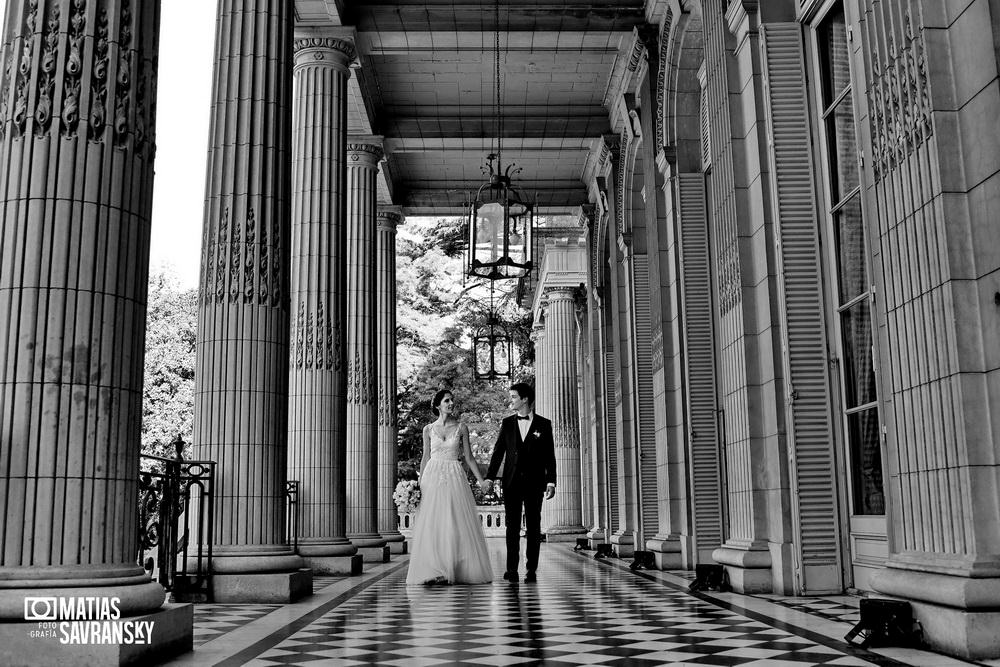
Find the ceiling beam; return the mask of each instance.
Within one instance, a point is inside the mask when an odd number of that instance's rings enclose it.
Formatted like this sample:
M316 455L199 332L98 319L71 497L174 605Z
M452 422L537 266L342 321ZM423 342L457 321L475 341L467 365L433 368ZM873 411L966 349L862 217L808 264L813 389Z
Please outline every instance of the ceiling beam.
M395 202L409 209L415 209L439 211L466 211L470 197L482 183L468 183L469 189L460 188L461 183L453 182L444 187L435 187L431 185L423 187L399 187ZM564 185L560 184L556 187L545 187L533 188L526 184L518 183L524 187L523 191L530 196L530 200L541 207L562 209L587 204L589 195L581 182L577 181L575 185Z
M478 138L498 136L496 121L492 114L484 116L397 117L380 119L381 132L387 137L404 139L411 138ZM597 138L610 132L611 128L607 114L603 110L600 115L566 116L559 115L547 116L512 116L504 113L502 131L498 134L503 138Z
M360 31L404 31L413 32L442 31L579 31L628 31L645 22L644 0L610 0L587 2L572 0L503 0L499 25L495 20L493 3L455 0L344 0L343 17L345 24L353 25Z

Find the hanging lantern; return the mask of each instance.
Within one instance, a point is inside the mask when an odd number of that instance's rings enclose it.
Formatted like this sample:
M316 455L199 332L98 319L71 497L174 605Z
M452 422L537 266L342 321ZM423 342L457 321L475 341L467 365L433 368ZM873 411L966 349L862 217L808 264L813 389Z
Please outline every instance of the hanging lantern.
M494 111L496 150L488 155L483 171L488 179L480 188L469 204L468 227L469 233L467 275L490 280L517 278L527 275L532 267L532 235L534 227L534 208L512 182L512 177L522 170L510 162L504 168L503 157L504 119L503 112L504 87L501 60L506 58L506 47L501 50L500 29L500 0L494 0L494 70L495 82Z
M475 330L473 338L474 367L475 379L480 380L493 380L512 377L513 365L513 348L511 336L507 328L491 309L486 323Z
M492 154L488 157L489 181L481 186L470 207L468 225L469 233L467 274L471 276L492 280L523 277L532 269L532 239L534 228L534 206L524 200L523 196L511 182L512 165L508 165L506 173L500 173L500 163L498 154Z

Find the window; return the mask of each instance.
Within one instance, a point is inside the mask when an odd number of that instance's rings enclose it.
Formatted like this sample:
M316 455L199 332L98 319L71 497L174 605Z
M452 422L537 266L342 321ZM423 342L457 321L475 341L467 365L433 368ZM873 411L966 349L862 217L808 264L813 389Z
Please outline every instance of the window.
M873 359L870 282L867 269L858 157L859 153L855 130L848 35L843 7L832 9L818 27L822 105L822 125L826 142L828 214L835 259L832 271L835 288L836 318L839 330L841 395L849 456L852 515L883 515L885 510L880 440L880 430Z

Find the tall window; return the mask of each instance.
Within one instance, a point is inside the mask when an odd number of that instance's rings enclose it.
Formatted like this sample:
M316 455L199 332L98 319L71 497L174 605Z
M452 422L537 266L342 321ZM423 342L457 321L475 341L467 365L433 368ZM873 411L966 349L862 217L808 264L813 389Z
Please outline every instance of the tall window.
M821 73L822 121L826 136L829 216L836 259L834 273L841 353L840 376L849 455L852 515L880 515L885 513L880 438L880 424L877 403L870 310L871 296L866 261L866 247L862 215L858 155L849 64L850 58L847 27L842 6L832 10L818 28Z

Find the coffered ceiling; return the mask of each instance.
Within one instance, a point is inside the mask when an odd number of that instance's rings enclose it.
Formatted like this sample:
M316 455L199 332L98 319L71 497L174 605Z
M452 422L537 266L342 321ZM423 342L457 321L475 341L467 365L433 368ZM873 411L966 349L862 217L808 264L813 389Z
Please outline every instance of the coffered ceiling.
M514 162L523 169L516 180L546 212L566 211L587 201L583 172L602 135L609 133L609 92L628 59L633 27L645 21L644 0L501 0L499 24L491 0L295 0L297 27L351 26L355 29L360 62L350 81L349 126L351 133L383 135L388 156L380 186L380 200L402 205L408 214L457 213L484 180L482 169L486 155L496 149L498 134L503 140L504 163ZM494 29L500 26L503 84L502 106L503 128L500 132L495 114Z

